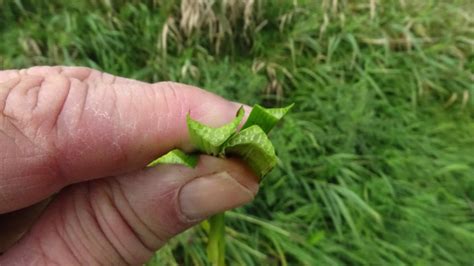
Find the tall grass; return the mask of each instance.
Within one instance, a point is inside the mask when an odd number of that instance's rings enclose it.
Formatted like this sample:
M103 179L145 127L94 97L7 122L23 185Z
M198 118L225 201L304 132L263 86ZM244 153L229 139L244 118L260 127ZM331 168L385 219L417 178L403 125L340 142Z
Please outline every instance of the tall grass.
M173 80L197 85L238 101L275 106L295 102L295 110L272 136L280 159L278 167L264 180L256 201L246 207L230 212L227 219L228 263L238 265L471 265L474 261L474 99L474 8L470 1L406 1L345 1L341 0L303 1L226 0L170 1L0 1L0 65L4 68L16 68L42 64L64 64L85 65L116 74L149 81ZM206 233L199 227L188 231L157 253L149 265L206 265Z

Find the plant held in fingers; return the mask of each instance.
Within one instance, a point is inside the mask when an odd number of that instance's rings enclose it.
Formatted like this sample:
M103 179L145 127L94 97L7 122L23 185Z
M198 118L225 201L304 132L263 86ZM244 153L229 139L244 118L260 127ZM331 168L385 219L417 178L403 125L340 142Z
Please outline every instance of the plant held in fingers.
M238 111L235 118L229 123L218 128L209 127L194 120L188 115L187 118L187 124L191 140L198 152L224 158L230 155L239 157L246 163L247 163L256 174L262 177L266 174L276 165L277 159L274 148L267 135L270 131L286 114L291 109L293 105L283 108L265 108L259 105L255 105L246 122L239 131L238 128L244 116L244 109L241 107ZM207 251L210 262L214 265L220 266L225 265L225 232L224 213L220 213L210 218L208 222L210 227L209 231ZM197 163L197 154L187 154L177 148L150 163L147 167L151 167L161 164L181 164L190 167L195 167Z

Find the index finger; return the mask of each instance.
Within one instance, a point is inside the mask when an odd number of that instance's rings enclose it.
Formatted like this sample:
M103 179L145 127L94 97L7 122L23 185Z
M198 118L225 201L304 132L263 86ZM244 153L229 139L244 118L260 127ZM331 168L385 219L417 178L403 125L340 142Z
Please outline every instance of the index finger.
M116 77L93 70L82 68L37 68L33 71L19 71L9 72L9 79L0 85L0 201L0 214L30 205L56 192L66 185L91 179L126 173L144 167L149 161L175 147L184 148L189 146L189 138L185 118L188 113L195 119L212 126L218 126L231 121L240 105L195 87L167 82L152 84ZM0 72L0 77L5 75Z

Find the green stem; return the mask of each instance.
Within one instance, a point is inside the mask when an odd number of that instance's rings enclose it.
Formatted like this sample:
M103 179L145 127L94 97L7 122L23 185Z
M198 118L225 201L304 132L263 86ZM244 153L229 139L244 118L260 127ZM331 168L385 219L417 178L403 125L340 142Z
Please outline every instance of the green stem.
M208 244L207 249L208 257L210 261L213 266L225 266L225 220L224 213L220 213L209 218L210 229L208 239Z

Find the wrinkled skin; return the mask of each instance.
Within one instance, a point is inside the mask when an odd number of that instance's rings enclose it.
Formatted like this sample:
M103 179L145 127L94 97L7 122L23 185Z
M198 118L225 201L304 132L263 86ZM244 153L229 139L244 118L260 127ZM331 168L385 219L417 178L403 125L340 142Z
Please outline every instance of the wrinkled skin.
M187 114L208 125L219 126L232 120L239 105L197 88L170 82L152 84L113 76L92 69L76 67L35 67L29 69L0 71L0 236L0 248L4 253L0 258L0 265L57 264L63 265L86 264L142 264L169 239L213 214L239 206L253 199L258 189L258 179L247 167L237 160L226 160L202 155L196 169L173 165L161 165L155 168L143 169L148 162L174 148L191 149L185 119Z

